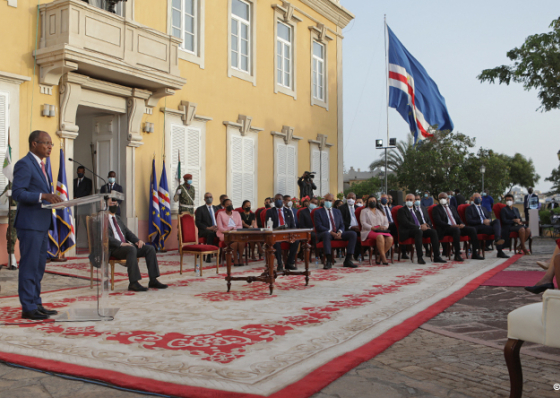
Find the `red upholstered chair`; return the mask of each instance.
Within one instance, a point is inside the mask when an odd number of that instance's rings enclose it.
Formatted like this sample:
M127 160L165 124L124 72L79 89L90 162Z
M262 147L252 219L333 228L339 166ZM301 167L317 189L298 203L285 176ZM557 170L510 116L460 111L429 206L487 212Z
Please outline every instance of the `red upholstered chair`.
M349 245L347 241L337 240L332 240L331 243L331 249L345 248ZM318 235L315 244L315 251L317 254L317 250L320 250L324 248L323 242L318 242ZM318 207L311 211L311 218L313 225L315 233L317 234L317 232L315 228L314 215L315 212L321 208L319 207ZM324 256L321 256L322 261L324 264Z
M485 253L486 241L490 241L494 242L495 238L494 234L477 234L477 237L479 241L480 245L479 253L481 253L482 257L485 258ZM462 204L458 206L458 212L461 219L465 225L468 225L466 217L466 209L470 206L466 204Z
M179 215L178 225L179 233L180 270L180 274L182 274L183 256L185 254L194 254L195 258L194 266L196 271L196 262L200 257L200 271L201 277L203 270L203 256L207 254L218 254L220 249L217 246L211 245L200 244L198 240L198 233L195 221L195 217L187 213ZM219 258L217 255L216 262L216 273L219 273Z
M258 225L258 221L262 220L261 219L261 215L260 217L262 211L267 209L264 207L263 207L256 209L255 214L255 216L257 221L257 225ZM264 227L264 226L265 225L261 226Z
M451 249L451 245L453 242L453 238L450 236L444 236L441 240L440 238L440 243L442 243L446 244L447 252L447 256L450 261ZM429 206L428 209L429 216L433 226L436 227L433 217L433 208L438 205L436 204ZM468 246L469 238L466 236L461 236L460 238L460 242L467 242L467 248ZM467 259L468 257L468 251L466 251Z
M410 246L410 258L413 263L413 259L415 250L415 242L414 238L409 238L402 242L399 235L399 245ZM397 211L403 207L399 205L395 206L391 209L391 214L397 228L397 234L398 232L398 226L399 228L397 217ZM433 252L432 243L430 238L423 238L422 240L423 244L427 244L430 245L430 251L431 253L430 258L433 259ZM400 262L400 252L399 250L398 259Z
M364 248L368 248L369 264L372 265L373 263L373 254L377 255L377 251L376 249L377 245L376 240L372 239L366 239L365 241L361 241L361 246L362 250L361 254L363 259L363 252ZM362 230L362 225L360 220L360 216L362 211L366 207L356 207L355 213L358 224L360 231ZM359 233L357 238L361 240L361 236Z
M493 207L493 211L495 216L499 221L500 219L500 223L501 224L503 229L503 223L502 225L500 214L501 216L501 211L506 205L502 203L496 203ZM515 240L514 241L514 248L517 247L517 241L519 238L519 234L516 232L510 232L509 239L509 248L510 252L512 249L511 243L511 239ZM529 250L532 254L532 236L528 238L529 242Z

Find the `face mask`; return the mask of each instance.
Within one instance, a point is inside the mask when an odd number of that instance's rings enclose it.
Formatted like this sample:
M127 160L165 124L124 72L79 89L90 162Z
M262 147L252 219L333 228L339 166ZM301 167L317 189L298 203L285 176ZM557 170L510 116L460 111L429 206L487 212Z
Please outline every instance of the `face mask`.
M348 199L347 201L348 205L353 206L355 204L355 200L353 199Z
M282 199L277 199L279 200L275 200L275 207L277 208L281 208L283 206L283 202Z
M447 203L447 199L440 199L439 202L441 205L446 205Z
M413 206L413 201L406 201L407 208L408 206L409 208Z
M425 196L423 197L426 197L427 199L428 195L427 193L423 195Z
M315 210L313 209L317 208L317 205L313 203L310 203L309 205L309 209L311 210Z
M187 184L190 185L192 184L192 180L187 180Z
M510 201L506 201L506 205L508 206L512 206L513 205L513 201L509 200Z
M250 212L251 207L250 209L250 207L245 207L244 210L246 212Z
M114 182L115 184L116 178L112 177L111 177L108 178L109 183L113 184Z
M531 190L530 188L528 191L529 194L532 194L533 192L532 188Z
M271 204L270 203L266 203L265 206L265 208L270 208L271 206Z
M357 202L356 207L362 207L363 205L363 203L358 203Z
M420 207L421 203L421 201L420 200L416 200L415 202L415 206Z
M332 206L332 201L325 201L324 203L324 207L328 209L330 209Z
M293 206L293 202L292 201L288 201L287 203L287 207L291 208Z
M382 198L381 201L382 204L385 205L388 203L388 199L386 198Z
M207 197L209 198L205 198L205 203L209 205L212 204L213 200L213 198L211 197Z
M478 198L478 197L474 199L474 203L476 204L480 204L482 202L481 198Z
M117 205L111 205L113 206L109 206L109 211L114 214L118 211L118 207L120 206Z
M225 207L226 211L230 212L233 211L233 206L231 205L229 205Z
M374 201L370 202L368 202L368 203L369 208L373 208L372 209L376 207L376 202Z
M80 178L80 179L84 177L84 173L77 173L78 178Z

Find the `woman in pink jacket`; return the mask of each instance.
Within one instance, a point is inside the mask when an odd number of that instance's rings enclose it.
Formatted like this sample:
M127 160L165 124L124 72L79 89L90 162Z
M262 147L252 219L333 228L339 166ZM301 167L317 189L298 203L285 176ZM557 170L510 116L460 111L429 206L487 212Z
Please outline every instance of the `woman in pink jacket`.
M224 199L222 206L224 210L217 213L216 216L217 230L216 234L220 241L224 241L224 232L243 228L240 214L236 211L233 210L232 200L228 199ZM232 256L232 261L235 266L243 266L242 257L242 251L245 245L243 242L235 242L230 244L233 251Z

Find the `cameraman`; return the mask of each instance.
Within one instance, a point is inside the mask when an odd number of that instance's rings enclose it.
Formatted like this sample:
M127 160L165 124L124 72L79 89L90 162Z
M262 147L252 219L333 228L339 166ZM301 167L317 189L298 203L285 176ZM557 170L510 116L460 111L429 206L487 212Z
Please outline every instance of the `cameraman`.
M304 197L304 196L308 196L309 198L313 198L313 190L316 190L317 188L313 181L314 175L315 174L308 171L305 171L303 175L298 180L298 184L300 188L300 199Z

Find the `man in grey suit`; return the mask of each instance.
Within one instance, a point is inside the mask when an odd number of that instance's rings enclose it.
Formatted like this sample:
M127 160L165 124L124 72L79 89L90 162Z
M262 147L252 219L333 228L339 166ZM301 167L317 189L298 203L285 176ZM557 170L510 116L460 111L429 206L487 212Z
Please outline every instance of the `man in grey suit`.
M122 260L126 260L126 265L129 278L129 285L128 290L135 291L147 291L148 289L140 284L141 276L137 259L139 257L145 257L150 281L148 285L151 288L164 289L168 287L167 285L160 283L157 279L160 275L155 248L146 244L127 228L117 214L118 202L110 197L107 201L109 212L109 226L108 230L109 238L109 248L110 256Z

